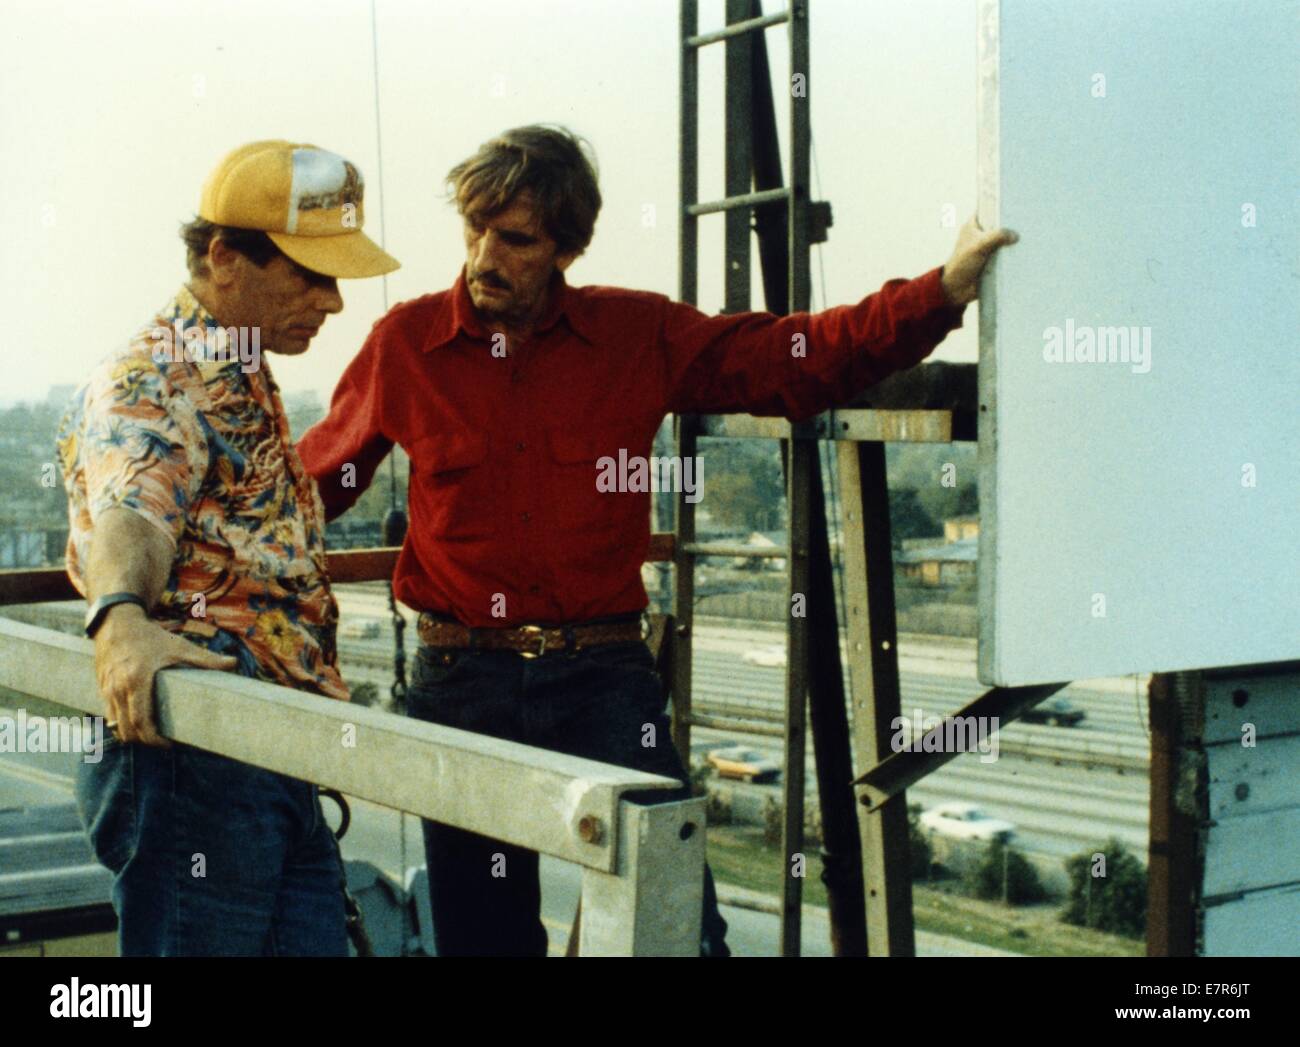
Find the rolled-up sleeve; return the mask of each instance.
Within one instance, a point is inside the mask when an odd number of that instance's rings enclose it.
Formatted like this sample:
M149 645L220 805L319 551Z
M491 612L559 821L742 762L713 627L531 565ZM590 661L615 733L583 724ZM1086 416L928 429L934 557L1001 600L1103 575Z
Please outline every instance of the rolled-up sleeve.
M169 383L160 368L146 357L134 356L104 364L92 377L84 399L81 455L88 508L92 522L110 508L127 508L163 531L174 547L182 533L190 506L197 499L209 466L210 449L203 422L193 404Z
M961 326L963 309L949 304L941 286L941 267L913 280L893 279L855 305L780 317L767 312L709 316L688 305L663 300L662 340L668 411L687 413L745 413L783 417L798 422L842 403L894 373L918 364L953 330Z

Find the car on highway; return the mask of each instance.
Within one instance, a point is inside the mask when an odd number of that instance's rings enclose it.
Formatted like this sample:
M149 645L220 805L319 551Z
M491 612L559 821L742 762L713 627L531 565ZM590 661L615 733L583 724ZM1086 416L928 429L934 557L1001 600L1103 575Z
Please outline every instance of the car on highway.
M714 767L719 777L738 779L749 782L764 781L776 778L782 770L782 765L759 751L742 746L735 745L713 750L709 752L706 758L708 763Z
M747 664L765 667L785 667L787 663L786 651L784 645L772 645L747 651L742 656L742 661Z
M1016 829L1014 823L988 815L976 804L965 802L951 802L943 804L923 813L919 819L922 827L937 834L955 839L1008 841L1014 836Z
M1019 721L1029 723L1049 724L1053 726L1075 726L1085 718L1086 714L1082 708L1065 698L1055 698L1043 702L1021 714Z

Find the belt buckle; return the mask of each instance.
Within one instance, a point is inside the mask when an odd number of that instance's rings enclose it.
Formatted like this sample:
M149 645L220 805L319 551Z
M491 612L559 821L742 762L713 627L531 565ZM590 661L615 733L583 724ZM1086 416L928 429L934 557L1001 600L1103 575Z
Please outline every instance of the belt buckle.
M518 628L523 633L540 637L540 644L539 649L535 652L528 650L520 650L520 656L526 659L534 659L545 653L546 645L546 638L544 629L540 626L536 625L525 625Z

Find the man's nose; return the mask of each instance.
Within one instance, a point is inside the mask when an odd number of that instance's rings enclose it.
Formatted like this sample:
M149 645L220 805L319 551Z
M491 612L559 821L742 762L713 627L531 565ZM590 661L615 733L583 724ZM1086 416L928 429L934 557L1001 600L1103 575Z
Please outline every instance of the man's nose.
M478 239L476 246L474 262L476 270L481 273L496 268L499 240L494 231L489 230Z
M337 280L331 280L326 284L322 284L314 288L314 303L315 307L326 313L340 313L343 308L343 301L338 286Z

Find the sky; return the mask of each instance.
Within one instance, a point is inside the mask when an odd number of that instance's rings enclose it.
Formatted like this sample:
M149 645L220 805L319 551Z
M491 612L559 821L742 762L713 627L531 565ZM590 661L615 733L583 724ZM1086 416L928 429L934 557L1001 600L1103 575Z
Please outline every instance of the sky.
M568 272L570 283L619 285L675 294L677 285L678 0L374 0L360 0L0 0L5 33L0 43L0 153L8 218L0 262L0 403L43 398L51 384L74 384L167 301L187 276L177 226L194 215L202 182L224 153L248 141L270 137L309 142L342 154L360 166L366 185L366 231L404 264L390 278L341 282L345 303L300 358L273 357L270 367L285 391L318 389L324 399L387 305L449 287L464 261L459 218L444 196L445 172L495 133L524 123L559 122L589 138L598 156L604 205L590 249ZM920 275L948 258L959 225L975 208L976 6L967 0L812 0L810 6L814 194L834 207L830 239L813 256L814 307L856 301L891 278ZM701 199L722 195L722 47L710 47L701 61ZM711 216L701 223L700 306L714 312L721 306L722 219ZM976 359L975 308L933 358L963 361ZM775 81L786 82L786 28L766 31ZM701 30L723 24L723 0L701 0Z

